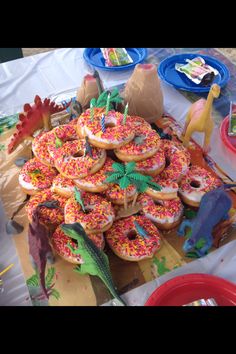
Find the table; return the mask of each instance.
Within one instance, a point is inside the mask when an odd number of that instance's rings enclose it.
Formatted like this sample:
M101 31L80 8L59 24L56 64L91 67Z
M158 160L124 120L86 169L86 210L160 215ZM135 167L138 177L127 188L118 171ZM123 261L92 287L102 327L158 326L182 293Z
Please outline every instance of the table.
M93 70L84 61L82 56L83 48L67 48L20 59L0 65L1 90L0 109L0 117L13 114L20 111L24 103L33 101L34 96L38 94L42 97L48 97L57 101L73 97L84 75ZM228 113L227 108L228 101L225 97L233 100L236 96L236 90L233 84L233 80L236 75L236 67L214 49L169 49L153 48L148 50L148 56L147 61L157 63L166 56L174 52L187 51L200 52L217 56L229 66L231 73L231 79L227 87L223 91L223 100L215 106L214 114L217 118L217 124L213 134L211 157L218 163L231 179L236 179L236 156L225 149L219 138L218 125L223 116ZM185 264L185 260L178 256L173 248L169 249L171 256L171 268L176 266L180 267L168 273L131 291L123 296L128 299L128 304L142 305L145 301L145 296L140 297L140 293L146 294L161 282L177 273L182 275L186 272L211 272L205 265L212 265L212 272L216 263L220 261L220 252L225 252L225 261L221 268L221 276L236 282L233 272L230 267L235 260L231 256L231 247L227 245L200 260L194 261L182 267L178 266ZM176 118L181 125L183 125L185 116L192 101L196 100L197 96L178 92L170 86L161 82L164 98L164 105L165 111ZM60 283L63 290L66 286L68 294L75 291L70 285L72 280L76 281L76 292L80 296L84 291L91 294L86 299L86 305L96 305L96 291L107 293L105 289L101 290L101 283L94 281L92 286L89 277L83 276L83 282L77 274L71 275L71 267L63 265L66 273L70 275L70 283ZM116 73L100 72L105 88L124 84L133 72L127 71ZM31 304L29 300L25 295L16 301L12 297L9 302L8 292L13 290L8 289L0 299L0 304L21 305ZM22 278L22 268L27 266L23 262L15 264L14 275L12 270L5 277L6 281L14 278L15 272ZM13 238L18 248L20 248L25 239L21 235ZM6 261L0 248L0 265L4 266ZM14 242L11 242L8 247L12 254L16 253ZM135 279L128 285L132 288L138 285L140 279ZM132 302L132 292L138 294L139 302ZM14 203L5 210L8 217L10 217ZM142 269L146 281L151 277L145 273L145 264L143 264ZM9 188L9 198L14 201L14 192ZM202 138L199 134L195 134L194 139L201 143ZM72 298L70 304L83 305L83 301L74 303ZM3 180L1 186L2 192L6 191ZM8 235L1 235L2 239L6 241ZM130 289L124 285L123 292ZM23 216L19 213L19 223ZM49 304L56 305L56 300ZM24 295L28 288L24 287ZM19 198L24 199L23 193ZM25 285L23 276L22 284ZM16 174L14 169L12 175ZM106 298L105 294L102 298ZM71 300L67 298L67 302Z

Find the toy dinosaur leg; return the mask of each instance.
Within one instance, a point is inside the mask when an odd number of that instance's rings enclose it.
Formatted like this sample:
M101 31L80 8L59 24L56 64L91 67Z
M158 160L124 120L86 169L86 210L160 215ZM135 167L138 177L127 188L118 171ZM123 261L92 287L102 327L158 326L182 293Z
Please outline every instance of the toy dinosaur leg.
M77 272L82 275L88 274L87 270L86 269L82 263L81 265L76 267L75 270Z
M182 133L182 137L184 137L188 126L191 120L191 116L189 111L186 117L185 125Z
M187 219L185 219L185 221L184 219L178 229L177 234L179 236L184 236L185 234L185 228L188 227L192 228L192 221Z
M211 132L205 132L204 142L203 147L203 152L206 154L210 152L210 146Z
M190 139L192 135L195 130L193 126L190 124L189 124L186 131L185 135L183 137L183 145L186 147L188 147Z
M213 242L213 238L211 234L208 234L207 238L206 236L206 242L204 246L200 249L196 251L199 256L202 256L206 255L207 251L212 247Z

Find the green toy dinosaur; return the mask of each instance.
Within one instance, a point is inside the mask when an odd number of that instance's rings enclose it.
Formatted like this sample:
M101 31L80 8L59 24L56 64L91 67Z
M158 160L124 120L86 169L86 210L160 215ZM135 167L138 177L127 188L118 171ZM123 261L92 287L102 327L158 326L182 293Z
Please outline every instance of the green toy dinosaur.
M62 224L61 228L65 234L72 238L76 240L78 244L78 248L74 248L68 244L67 247L75 254L79 254L82 258L84 262L80 265L75 267L75 271L82 275L87 274L98 276L104 283L111 293L121 304L126 305L124 301L120 297L117 292L114 285L110 271L108 257L103 251L99 250L89 238L80 223L75 223L73 224Z

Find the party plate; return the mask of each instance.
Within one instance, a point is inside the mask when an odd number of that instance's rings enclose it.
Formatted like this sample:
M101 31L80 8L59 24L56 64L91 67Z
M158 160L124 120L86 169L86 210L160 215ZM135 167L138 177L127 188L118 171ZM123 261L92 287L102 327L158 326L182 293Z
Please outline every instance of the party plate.
M228 135L229 121L229 116L228 116L226 117L225 117L221 124L220 129L220 133L222 140L226 147L232 151L232 152L236 154L236 136L230 136Z
M145 306L182 306L196 300L213 298L219 306L236 306L236 285L222 278L207 274L194 273L176 277L163 284L154 291L146 302Z
M198 85L193 82L183 73L178 72L175 68L175 63L186 64L186 59L192 59L198 56L200 56L204 59L207 64L218 70L219 74L215 77L213 82L217 84L221 87L224 87L227 83L230 77L230 73L226 65L221 62L215 58L210 56L200 54L192 53L186 53L182 54L177 54L166 58L159 64L158 71L160 78L168 84L178 89L193 92L200 93L209 91L211 85L205 86Z
M101 51L100 48L86 48L84 51L83 56L86 62L90 65L94 67L102 70L111 71L118 71L131 69L135 67L135 65L144 61L147 55L147 49L145 48L126 48L127 51L130 56L133 60L133 63L121 66L115 66L111 67L105 66L105 59L104 59Z

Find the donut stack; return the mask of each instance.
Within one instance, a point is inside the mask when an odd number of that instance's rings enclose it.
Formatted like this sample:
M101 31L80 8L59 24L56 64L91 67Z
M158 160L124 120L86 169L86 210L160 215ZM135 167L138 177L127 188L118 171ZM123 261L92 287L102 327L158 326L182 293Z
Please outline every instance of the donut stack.
M165 230L175 227L180 223L183 212L183 205L178 195L179 190L186 204L191 182L190 174L196 172L192 166L189 170L190 160L189 152L179 143L167 140L161 140L159 136L143 118L135 116L125 116L118 112L110 111L104 116L104 109L94 108L92 112L88 109L77 119L68 124L59 126L48 132L45 132L33 140L32 149L35 156L25 164L19 175L19 182L24 192L31 195L26 208L28 217L30 222L34 210L39 203L56 200L60 206L56 209L49 209L43 206L40 210L40 221L49 227L53 232L51 242L54 249L61 257L70 262L77 264L83 262L80 256L73 254L67 246L69 244L76 248L75 241L66 236L60 228L61 223L80 222L88 235L100 249L104 248L104 234L107 242L113 251L120 257L127 260L134 261L152 257L155 252L160 248L160 234L159 229ZM113 165L114 161L126 164L131 161L136 162L135 169L142 174L152 176L154 181L162 187L161 191L156 191L150 188L144 193L140 194L137 201L142 207L140 214L118 219L117 212L124 202L126 196L128 204L134 200L136 193L136 188L132 185L127 188L125 192L118 184L106 182L108 174L114 173ZM205 187L215 189L214 180L210 175Z

